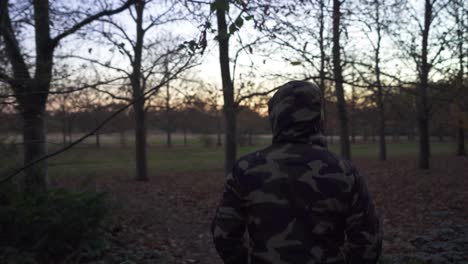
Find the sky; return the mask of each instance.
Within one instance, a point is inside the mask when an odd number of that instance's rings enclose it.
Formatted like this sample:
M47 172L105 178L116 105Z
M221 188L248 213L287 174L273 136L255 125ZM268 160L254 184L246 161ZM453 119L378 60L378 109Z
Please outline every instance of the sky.
M292 65L287 60L302 61L295 53L283 48L278 48L272 39L264 46L254 46L252 55L248 52L241 52L237 63L235 77L237 87L241 86L243 81L250 81L262 89L269 89L282 83L289 77L301 78L305 72L303 63L299 65ZM78 34L67 39L63 42L56 55L62 55L73 54L97 60L103 63L110 62L114 66L130 68L128 61L116 49L112 53L110 46L94 41L85 40ZM173 45L177 45L186 41L198 38L200 33L200 25L205 21L201 20L196 21L189 16L170 12L171 17L178 21L158 26L148 32L148 43L152 40L176 38ZM415 65L408 58L400 59L401 53L393 39L384 34L382 52L383 70L392 74L398 74L405 79L412 81L416 79ZM190 77L194 77L217 87L221 87L220 69L219 65L217 43L214 39L215 34L208 34L208 46L198 66L191 70ZM352 17L351 14L348 21L345 15L345 22L352 23L347 29L348 34L343 34L342 42L344 46L345 56L354 55L359 60L363 60L371 55L372 48L369 41L363 32L363 25L355 21L349 21ZM241 47L240 39L244 45L262 36L253 26L253 21L246 21L240 31L231 37L231 59L235 55L237 50ZM148 19L159 15L167 10L169 1L153 1L145 11ZM113 17L125 30L131 37L135 32L130 13L126 11ZM89 67L80 68L82 61L73 59L64 61L75 69L75 73L78 77L84 72L88 71L91 75L95 73ZM318 51L313 45L314 39L306 35L298 35L296 43L301 48L305 42L309 43L308 48L312 55ZM302 23L314 25L315 19L313 14L290 18L290 23ZM30 27L25 32L24 46L31 52L34 48L34 36ZM435 21L436 28L446 29L445 24L451 24L449 19ZM79 2L58 1L62 6L70 8L76 8ZM422 1L415 0L410 3L420 12ZM103 72L101 67L100 76L108 77L116 74L116 72ZM81 0L81 6L92 5L93 1L87 0ZM412 31L417 27L415 23L407 23L406 27ZM408 41L411 37L400 34L401 39ZM66 26L71 22L61 19L62 24ZM98 23L94 23L92 27L87 28L99 29ZM434 35L441 35L438 29L433 29ZM56 59L57 67L63 66L60 60ZM205 6L203 12L209 13L209 7ZM325 35L331 35L329 26ZM86 38L93 38L97 35L90 34ZM446 56L451 50L447 50L442 53ZM409 19L403 17L401 23ZM215 26L216 22L212 19L211 23ZM331 54L331 45L327 51ZM60 28L61 24L52 26ZM236 16L235 10L231 15ZM386 15L390 11L384 10ZM371 34L371 39L376 36ZM14 3L26 3L20 1ZM287 76L283 78L277 76Z

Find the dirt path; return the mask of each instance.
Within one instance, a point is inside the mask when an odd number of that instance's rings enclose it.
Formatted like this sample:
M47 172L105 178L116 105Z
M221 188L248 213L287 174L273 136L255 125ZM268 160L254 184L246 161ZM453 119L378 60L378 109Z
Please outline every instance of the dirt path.
M464 263L463 256L468 256L468 188L468 158L438 157L432 159L433 168L427 172L415 169L416 162L412 159L402 159L389 161L384 163L370 160L356 160L362 174L367 176L369 187L383 221L384 229L384 255L385 263L404 263L414 258L425 263ZM118 229L119 237L127 240L127 248L137 244L155 252L165 252L166 258L160 258L160 263L199 263L216 264L221 263L214 250L209 229L213 212L222 190L223 176L221 172L197 172L199 173L168 174L155 177L151 182L139 183L117 177L98 180L98 188L107 190L112 194L122 214ZM444 255L439 252L449 252Z

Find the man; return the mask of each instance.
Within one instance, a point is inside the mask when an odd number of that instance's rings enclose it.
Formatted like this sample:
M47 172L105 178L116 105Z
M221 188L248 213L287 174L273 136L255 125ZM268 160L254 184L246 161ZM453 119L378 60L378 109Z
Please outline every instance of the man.
M350 162L340 158L327 150L324 138L321 133L322 110L320 91L315 85L304 81L292 81L281 86L269 102L269 116L273 132L273 144L266 148L240 158L227 178L221 203L217 210L212 226L214 241L217 250L225 264L302 264L325 263L376 263L381 253L381 237L378 220L364 180Z

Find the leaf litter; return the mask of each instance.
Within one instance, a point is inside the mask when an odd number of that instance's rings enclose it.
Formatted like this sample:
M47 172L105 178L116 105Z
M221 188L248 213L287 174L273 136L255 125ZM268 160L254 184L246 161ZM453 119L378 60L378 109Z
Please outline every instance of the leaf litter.
M357 159L355 162L361 172L367 179L370 191L382 220L384 234L383 253L380 263L468 263L468 157L435 156L431 161L432 168L428 171L416 169L416 159L400 158L384 162L367 159ZM213 245L210 232L210 222L222 191L224 177L222 171L203 171L186 173L167 173L154 175L149 182L136 182L123 175L116 175L96 178L95 183L97 189L109 192L117 215L109 234L112 242L106 254L91 263L194 263L221 264ZM57 183L62 186L77 186L79 179L62 179Z

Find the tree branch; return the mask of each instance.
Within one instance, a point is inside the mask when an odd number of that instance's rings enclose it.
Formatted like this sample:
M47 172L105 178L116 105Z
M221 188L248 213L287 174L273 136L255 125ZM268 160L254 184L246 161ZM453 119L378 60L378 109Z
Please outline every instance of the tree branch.
M109 10L105 10L90 16L77 23L68 29L64 31L52 39L53 48L54 47L56 47L60 41L64 38L77 31L83 27L91 23L96 20L100 19L101 17L114 15L123 11L130 7L130 6L136 2L136 0L127 0L123 5L118 8Z
M278 90L281 86L279 86L264 92L259 92L253 93L243 96L242 96L235 102L235 106L238 107L242 101L248 100L249 99L253 97L260 96L265 96L269 94Z
M19 168L15 170L8 176L0 180L0 184L4 183L10 180L14 177L18 175L25 170L31 167L40 162L50 158L58 155L70 149L83 141L87 138L93 135L118 115L125 110L136 103L142 100L145 100L150 97L154 94L158 92L161 87L167 83L165 82L155 86L149 90L120 108L106 118L99 124L93 129L78 139L74 141L68 145L53 152L43 156L35 160L30 162Z
M8 6L8 1L4 0L0 0L0 35L2 36L5 43L6 52L12 67L15 82L20 81L30 80L31 78L27 66L23 57L21 53L20 48L18 41L15 36L11 20L9 15ZM13 89L18 89L19 87L13 85Z
M114 70L120 72L124 73L125 75L130 76L131 74L125 70L121 68L115 66L111 66L109 62L109 64L105 63L103 63L95 59L88 58L78 55L65 55L63 56L59 56L59 58L74 58L90 62L91 63L99 65L106 68Z

